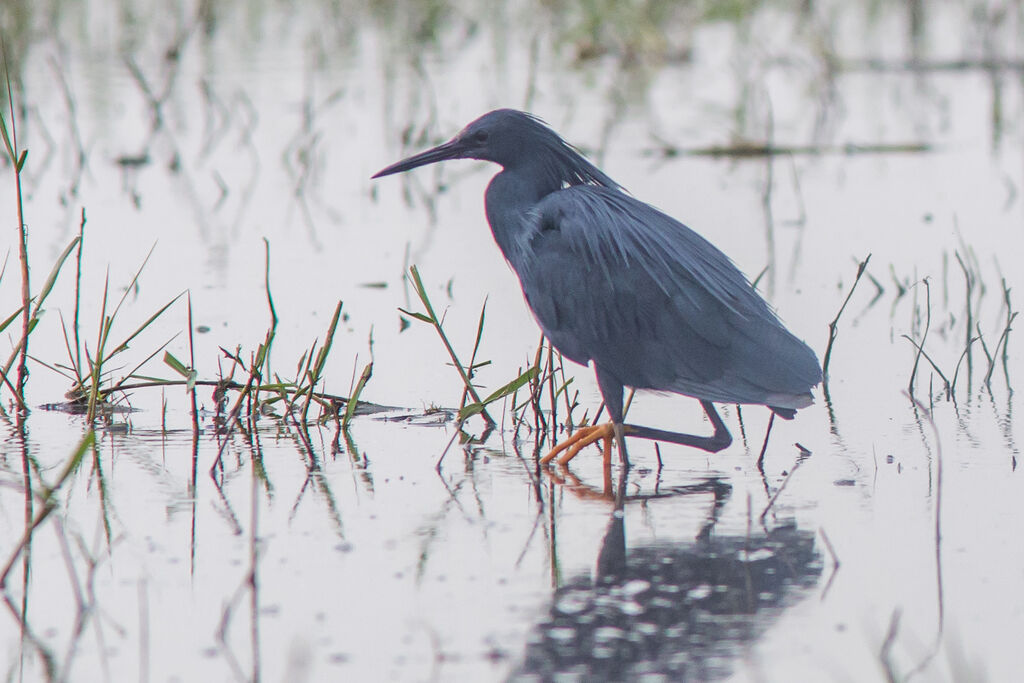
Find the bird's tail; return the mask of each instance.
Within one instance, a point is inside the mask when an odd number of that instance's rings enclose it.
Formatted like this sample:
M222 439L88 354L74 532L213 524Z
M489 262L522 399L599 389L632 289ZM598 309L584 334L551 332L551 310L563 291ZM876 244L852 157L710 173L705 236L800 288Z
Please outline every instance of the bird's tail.
M785 408L773 406L768 406L772 411L782 419L790 420L794 419L796 413L796 409L790 408Z

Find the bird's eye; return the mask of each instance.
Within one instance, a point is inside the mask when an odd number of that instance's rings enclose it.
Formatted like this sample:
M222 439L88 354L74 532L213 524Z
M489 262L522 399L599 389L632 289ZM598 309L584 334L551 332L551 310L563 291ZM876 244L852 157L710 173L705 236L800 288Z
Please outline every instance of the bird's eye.
M488 131L484 130L479 130L474 133L473 139L478 143L487 143L489 135Z

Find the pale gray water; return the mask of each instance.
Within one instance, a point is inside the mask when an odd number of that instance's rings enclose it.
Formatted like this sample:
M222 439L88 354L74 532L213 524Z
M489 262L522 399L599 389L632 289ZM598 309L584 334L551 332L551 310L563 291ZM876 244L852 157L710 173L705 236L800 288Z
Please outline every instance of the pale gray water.
M323 333L339 298L346 314L327 367L327 390L342 395L373 352L374 372L362 398L402 410L354 419L350 444L334 452L335 425L312 429L313 462L289 422L264 417L254 440L232 435L221 478L208 475L218 448L212 417L205 415L194 467L189 402L181 388L133 391L134 413L120 416L60 491L58 509L32 536L27 589L20 555L6 587L11 606L27 605L28 638L9 609L0 620L0 662L13 680L46 680L45 655L63 680L494 680L565 675L731 677L737 680L884 680L886 660L899 680L1010 680L1020 668L1024 521L1013 396L999 363L987 389L982 345L973 345L973 373L961 366L954 404L922 358L915 395L934 411L934 424L904 396L915 354L904 334L921 339L928 277L932 308L926 351L951 379L967 337L961 253L979 279L971 309L991 351L1006 323L1000 278L1020 292L1022 143L1018 4L987 18L971 1L924 6L916 35L904 4L778 3L734 18L652 4L649 17L608 5L594 34L585 11L558 3L534 4L217 6L211 15L139 2L122 11L95 2L31 14L17 92L20 140L30 151L24 186L35 289L87 213L82 282L82 334L93 350L105 273L118 297L155 242L155 251L116 323L114 337L124 337L179 291L191 290L199 375L215 379L222 347L251 354L267 330L262 237L270 240L272 293L281 319L273 351L274 371L292 377L298 358ZM493 167L462 161L379 182L368 177L391 161L447 138L473 117L498 106L529 108L586 151L628 189L707 235L753 277L771 264L760 284L789 326L820 353L861 258L885 291L863 279L843 316L830 370L830 398L774 427L763 478L755 466L768 411L723 407L736 442L715 457L672 446L634 445L622 518L605 499L596 450L572 465L579 482L536 476L532 436L514 444L510 419L480 447L449 450L439 475L434 465L454 434L454 422L423 415L428 407L457 405L462 385L432 330L419 322L400 333L397 307L419 308L402 279L407 265L417 263L459 353L469 357L483 297L489 300L478 380L487 393L508 381L535 351L539 333L483 222L482 193ZM0 488L0 558L7 560L25 529L24 463L36 488L55 481L86 426L84 417L35 409L23 435L4 419ZM59 316L73 311L74 263L60 278L30 351L49 365L67 363ZM630 420L672 428L703 429L694 400L640 395ZM188 324L181 302L136 341L116 372L125 373ZM667 147L695 150L746 142L790 148L792 153L744 158L662 154ZM35 363L28 388L31 406L62 401L69 381ZM0 289L3 318L19 306L15 232L7 230L9 261ZM575 368L581 408L593 413L599 400L589 371ZM15 226L13 173L5 169L0 214ZM162 102L158 127L131 65ZM1013 332L1007 364L1012 387L1023 359ZM141 374L172 377L158 355ZM188 359L187 334L167 346L177 358ZM798 467L796 441L812 453ZM165 55L184 34L177 62Z

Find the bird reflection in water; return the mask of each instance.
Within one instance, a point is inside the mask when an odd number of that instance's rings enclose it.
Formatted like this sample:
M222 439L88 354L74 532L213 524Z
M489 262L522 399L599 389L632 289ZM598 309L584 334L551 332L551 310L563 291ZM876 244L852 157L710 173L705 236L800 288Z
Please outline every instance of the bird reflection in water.
M732 536L715 530L719 515L733 488L721 479L712 478L698 484L667 489L653 495L619 496L598 554L595 573L571 578L556 589L548 612L533 629L521 662L510 679L517 681L550 680L568 675L575 681L634 680L646 674L669 680L706 680L728 677L736 660L787 607L806 595L822 576L823 560L815 545L815 534L788 523ZM713 497L707 517L693 541L627 546L625 506L656 498L660 500L697 495Z

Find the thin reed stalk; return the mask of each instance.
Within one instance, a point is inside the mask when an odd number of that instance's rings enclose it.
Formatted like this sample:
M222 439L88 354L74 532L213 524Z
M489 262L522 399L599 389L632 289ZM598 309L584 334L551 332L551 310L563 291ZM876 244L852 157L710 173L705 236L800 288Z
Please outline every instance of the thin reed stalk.
M834 343L838 335L838 323L856 288L871 258L871 253L864 260L859 263L855 279L844 301L835 317L829 324L829 337L824 356L823 367L824 386L826 393L829 379L829 366Z
M13 395L19 407L19 416L25 411L24 393L28 375L27 365L29 336L32 327L30 309L31 295L28 256L28 239L27 228L24 217L24 208L22 186L22 173L27 157L27 150L20 149L18 144L16 119L13 105L14 101L10 75L7 68L6 49L3 56L10 122L10 132L4 116L0 113L0 128L7 155L12 164L15 174L15 194L18 223L18 244L21 273L21 310L22 334L18 352L17 377ZM9 371L9 366L4 372L5 377Z

